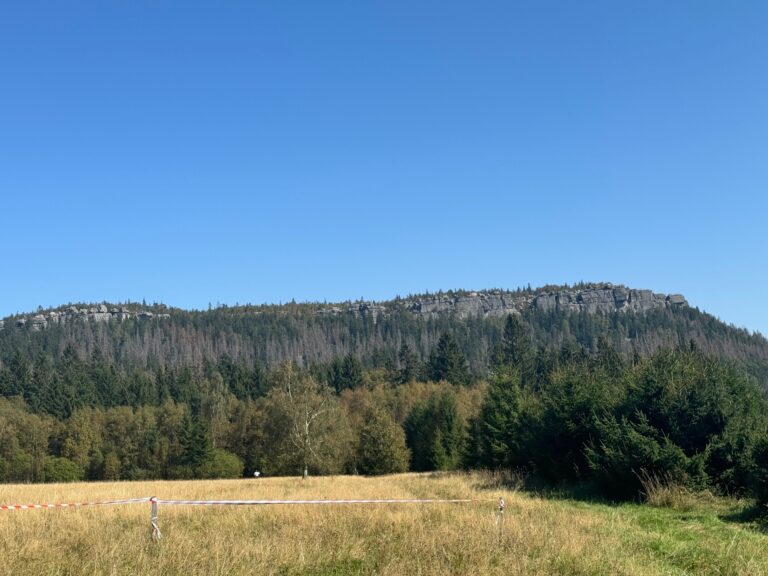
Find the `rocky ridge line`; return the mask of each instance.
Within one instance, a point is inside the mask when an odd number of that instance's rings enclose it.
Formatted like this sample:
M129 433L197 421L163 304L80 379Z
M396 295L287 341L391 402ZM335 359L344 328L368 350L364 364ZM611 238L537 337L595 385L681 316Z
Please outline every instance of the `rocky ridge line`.
M683 295L655 293L650 290L629 288L608 283L586 285L575 288L542 289L533 291L512 291L494 290L473 292L441 293L417 296L380 303L365 301L341 304L321 305L316 313L321 316L336 316L350 314L372 317L375 322L378 317L400 312L408 312L425 319L446 315L452 315L459 319L474 317L499 317L531 310L543 312L556 311L602 313L644 312L655 309L687 307L688 303ZM64 324L79 320L98 322L123 321L130 318L147 319L170 319L170 314L131 309L124 306L108 308L104 303L96 306L79 308L72 306L59 310L18 317L13 321L16 328L27 328L33 331L39 331L51 325ZM0 331L4 326L4 321L0 319Z
M411 312L425 318L432 318L443 315L454 315L459 318L504 316L508 314L518 314L527 310L599 313L630 312L644 312L653 309L687 307L688 303L684 296L679 294L662 294L643 289L631 289L624 286L606 283L588 285L583 288L567 288L529 292L484 291L455 294L441 294L413 297L384 303L360 302L342 306L334 305L321 308L318 313L324 315L358 314L375 318L400 310Z
M161 319L170 319L170 314L165 313L157 314L144 310L132 310L124 306L108 308L104 303L96 306L79 308L75 306L70 306L62 310L51 310L45 313L23 316L15 319L14 324L15 328L27 328L33 331L39 331L51 325L65 324L80 320L97 322L124 321L131 318L148 319L156 318ZM0 329L4 328L5 321L0 320Z

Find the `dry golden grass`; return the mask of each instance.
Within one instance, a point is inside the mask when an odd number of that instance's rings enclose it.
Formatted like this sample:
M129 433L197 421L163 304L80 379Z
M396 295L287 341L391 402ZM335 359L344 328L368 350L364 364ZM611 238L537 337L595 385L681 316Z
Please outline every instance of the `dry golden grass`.
M407 474L380 478L344 477L320 478L265 478L254 480L69 484L65 485L0 485L0 503L22 503L113 499L155 495L167 499L300 499L463 497L486 499L470 504L294 506L288 507L160 507L159 522L164 537L158 544L150 541L149 504L94 508L0 512L0 574L23 576L146 574L150 575L323 574L433 575L452 574L629 574L768 574L768 538L749 524L725 520L720 517L735 510L733 503L688 512L637 505L612 506L563 500L545 500L502 488L489 474L422 475ZM501 531L496 522L494 498L504 496L508 505Z

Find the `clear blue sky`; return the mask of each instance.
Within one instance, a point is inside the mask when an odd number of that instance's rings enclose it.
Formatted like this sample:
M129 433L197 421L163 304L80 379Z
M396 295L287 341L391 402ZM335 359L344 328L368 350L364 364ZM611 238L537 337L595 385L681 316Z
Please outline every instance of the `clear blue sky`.
M33 1L6 3L0 10L0 316L73 301L159 301L182 307L303 300L383 299L428 290L604 281L685 294L691 303L727 321L768 334L766 218L768 203L768 3L707 1L355 2Z

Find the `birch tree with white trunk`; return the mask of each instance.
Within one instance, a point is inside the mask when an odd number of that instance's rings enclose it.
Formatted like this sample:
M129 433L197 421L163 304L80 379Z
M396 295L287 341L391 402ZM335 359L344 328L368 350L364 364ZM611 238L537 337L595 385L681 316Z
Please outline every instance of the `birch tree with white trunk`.
M330 388L301 371L294 364L285 364L274 374L273 387L273 399L285 419L285 429L289 441L288 445L301 468L304 479L308 476L311 468L321 472L335 472L340 471L351 448L350 431L346 416L340 408L337 399Z

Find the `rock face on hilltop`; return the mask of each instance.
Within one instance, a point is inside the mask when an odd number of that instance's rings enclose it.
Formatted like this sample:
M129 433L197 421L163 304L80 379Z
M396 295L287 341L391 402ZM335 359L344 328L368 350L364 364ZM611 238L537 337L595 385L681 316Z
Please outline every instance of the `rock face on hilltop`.
M442 336L449 331L456 337L474 374L485 375L507 314L520 314L533 344L552 350L577 344L592 352L602 336L623 356L648 355L659 349L694 344L704 353L737 361L768 388L768 342L763 336L730 326L689 305L684 297L605 283L583 283L573 286L547 286L536 289L461 291L412 295L385 301L318 302L225 306L203 310L185 310L157 304L120 303L73 304L11 316L0 320L0 369L20 350L31 363L42 352L55 359L70 345L85 360L97 351L124 371L164 368L198 367L228 359L249 366L276 367L287 361L303 366L318 366L352 355L368 367L399 367L399 352L405 343L421 361L427 361Z
M358 315L364 317L371 317L375 322L378 318L397 313L409 313L425 319L447 316L458 319L499 317L531 310L542 312L579 312L608 314L618 312L643 312L654 309L686 307L688 301L680 294L665 295L642 289L631 289L624 286L601 283L558 288L520 291L515 292L498 290L471 292L452 292L416 296L379 303L364 301L341 304L322 305L312 308L318 316ZM60 325L79 321L100 322L121 321L136 318L142 320L171 318L168 313L154 313L141 308L100 304L82 307L73 306L17 317L11 322L16 328L40 331L52 325Z
M642 312L658 308L685 307L688 303L684 296L677 294L670 295L655 293L650 290L628 288L607 284L591 284L584 287L524 292L487 291L452 294L441 294L413 297L381 304L363 302L342 306L325 306L318 313L325 315L336 315L350 313L378 317L401 309L426 318L449 315L462 319L473 317L489 317L520 313L529 309L545 312L550 311L584 312L591 313Z
M138 309L131 309L125 306L115 307L110 308L104 304L87 307L70 306L57 310L52 310L42 313L17 317L13 323L15 327L20 329L24 328L34 331L39 331L47 328L52 325L66 324L78 321L102 322L123 321L130 318L149 319L154 318L163 319L170 318L170 314L156 314L152 312ZM0 331L4 328L5 322L0 320Z

